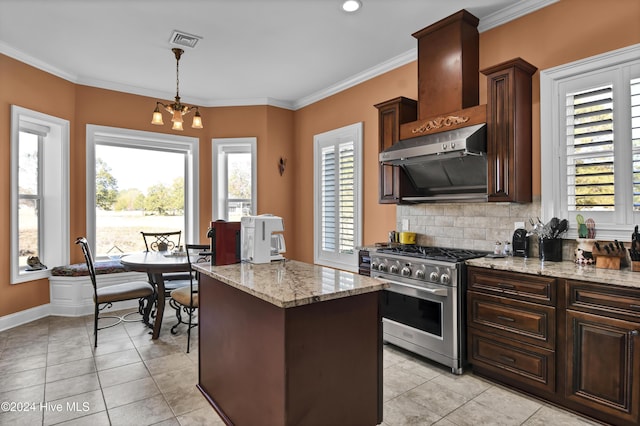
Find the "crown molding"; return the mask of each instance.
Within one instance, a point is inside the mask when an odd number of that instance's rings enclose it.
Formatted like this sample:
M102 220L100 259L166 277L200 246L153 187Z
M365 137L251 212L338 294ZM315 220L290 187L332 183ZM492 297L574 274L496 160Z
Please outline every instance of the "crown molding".
M531 13L555 3L560 0L524 0L517 2L483 18L478 25L478 31L481 33L489 30Z
M77 83L78 77L77 75L69 73L40 60L12 47L1 41L0 42L0 53L31 66L56 76L73 83Z
M417 47L330 86L326 88L293 101L288 101L271 98L219 99L212 99L184 98L185 103L208 107L267 105L295 111L390 71L417 60ZM165 92L141 88L108 81L84 78L61 70L0 42L0 53L4 54L39 69L74 83L143 96L161 99L173 99L172 95ZM480 33L499 26L550 5L560 0L522 0L504 8L482 19L477 27Z
M377 65L353 76L339 82L320 91L313 93L294 102L294 110L302 108L325 98L331 96L382 74L409 63L417 60L417 47Z

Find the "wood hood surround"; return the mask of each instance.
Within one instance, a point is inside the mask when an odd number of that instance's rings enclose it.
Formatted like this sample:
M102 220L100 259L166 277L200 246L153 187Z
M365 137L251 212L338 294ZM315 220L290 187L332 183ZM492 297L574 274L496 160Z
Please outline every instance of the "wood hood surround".
M412 34L418 40L418 120L401 125L400 132L401 140L486 122L486 105L479 105L479 34L476 28L480 20L465 10L456 13Z
M479 19L464 9L413 34L418 42L418 86L417 121L395 120L393 124L396 130L384 128L386 123L380 122L380 150L398 141L487 122L487 171L488 201L531 202L531 76L538 69L520 58L511 60L482 71L487 77L487 104L479 105L479 34L477 30ZM402 184L406 177L401 170L395 172L400 193L384 200L382 186L380 201L402 203L402 198L412 195L400 189L408 186ZM388 180L390 166L381 165L381 184ZM388 101L377 105L382 120L382 107L393 101ZM394 140L382 140L394 134Z

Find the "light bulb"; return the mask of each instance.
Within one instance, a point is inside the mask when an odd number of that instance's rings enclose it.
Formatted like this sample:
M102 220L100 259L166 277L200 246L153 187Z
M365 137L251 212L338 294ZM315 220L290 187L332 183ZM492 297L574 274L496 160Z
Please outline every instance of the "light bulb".
M196 111L192 122L192 128L201 129L203 128L201 115L200 115L199 111Z
M361 6L361 2L358 0L345 0L342 5L342 9L346 12L354 12L358 10Z
M172 129L175 130L183 131L183 125L182 120L180 121L174 121L173 124Z
M162 114L160 111L158 106L156 106L155 110L154 110L152 119L151 124L156 125L161 125L165 124L163 122Z

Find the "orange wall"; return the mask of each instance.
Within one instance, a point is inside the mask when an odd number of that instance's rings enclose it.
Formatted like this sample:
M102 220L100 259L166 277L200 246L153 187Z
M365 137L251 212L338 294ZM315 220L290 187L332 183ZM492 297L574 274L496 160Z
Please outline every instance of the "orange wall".
M75 86L72 84L2 55L0 57L0 202L3 207L0 211L0 273L0 316L48 303L49 299L49 289L48 280L39 280L16 285L10 285L10 199L11 195L10 180L10 159L11 105L13 104L65 119L72 123L75 112L75 103L74 98ZM72 139L76 136L72 126L69 134Z
M312 237L313 221L312 198L313 178L311 164L313 156L313 135L359 121L364 121L364 245L386 240L388 230L396 229L396 207L377 204L377 118L374 104L400 96L417 98L417 69L413 63L311 105L296 112L296 157L299 164L295 188L296 212L296 234L310 236L302 240L298 238L297 259L308 262L313 262L313 246ZM541 69L548 68L640 42L640 0L619 0L608 2L597 0L562 0L557 3L491 30L480 33L480 70L516 57L521 57ZM540 120L539 71L533 76L533 114L532 149L533 193L540 196ZM486 78L480 75L480 103L486 103ZM411 34L421 28L407 28L407 33Z
M150 120L156 99L108 90L73 84L0 54L0 130L0 158L2 169L0 177L0 195L4 206L10 206L10 105L14 104L69 120L71 124L70 157L70 258L72 263L82 262L82 256L73 243L75 237L86 234L85 202L86 198L85 160L86 152L86 125L90 124L199 137L200 197L199 223L201 242L207 242L206 231L210 224L212 199L211 194L211 138L258 137L258 213L272 213L282 216L287 224L295 222L291 200L292 175L290 171L280 177L276 164L280 157L293 158L293 111L267 106L201 108L205 128L201 130L192 129L186 124L184 132L173 132L168 124L161 127L151 125ZM16 285L10 285L9 258L8 250L3 250L0 259L0 317L50 302L48 280L39 280ZM10 247L10 210L6 208L0 211L1 245ZM288 241L294 239L289 228L285 232Z
M640 43L640 0L620 0L604 2L600 0L562 0L557 3L504 25L480 34L480 70L519 56L539 68L533 78L533 105L532 124L533 150L532 154L533 186L533 193L540 196L540 77L539 70L543 70L634 44ZM482 80L480 99L482 103L486 102L486 83Z
M287 257L308 262L313 262L313 135L358 122L364 122L364 244L385 240L388 230L395 228L396 206L378 204L378 136L376 103L400 96L417 98L417 65L411 63L294 112L269 106L201 108L205 129L197 131L186 126L181 134L200 138L200 231L203 240L211 218L211 138L256 136L258 140L258 213L272 213L285 217ZM149 124L156 99L72 84L0 54L0 198L4 207L10 204L10 105L15 104L71 121L71 239L85 233L85 125L94 124L157 132L172 133L169 126L159 127ZM606 2L599 0L562 0L555 4L480 35L480 69L518 56L543 69L640 42L640 2L633 0ZM0 241L5 248L0 255L0 317L47 303L49 299L48 281L42 280L11 286L9 282L9 257L10 211L6 208L0 211ZM533 84L533 193L540 195L539 73L535 73ZM485 79L480 75L480 103L486 102ZM280 157L287 159L285 174L280 176L277 167ZM80 261L80 254L71 243L71 258L74 263ZM408 35L421 28L407 28Z
M413 62L383 75L296 111L295 121L296 159L294 198L296 215L295 234L302 237L297 238L295 257L302 261L313 263L313 135L359 122L363 123L363 244L371 244L377 241L385 241L389 230L396 228L396 205L383 205L378 203L379 170L378 161L378 120L377 110L374 105L392 98L403 96L415 99L417 95L417 63Z

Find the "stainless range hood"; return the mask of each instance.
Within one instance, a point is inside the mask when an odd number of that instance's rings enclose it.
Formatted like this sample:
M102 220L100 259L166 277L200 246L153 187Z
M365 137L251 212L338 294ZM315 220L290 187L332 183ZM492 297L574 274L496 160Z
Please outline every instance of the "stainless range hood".
M486 123L485 123L443 132L436 133L400 141L379 154L379 161L383 164L401 167L405 172L419 195L414 197L404 197L403 201L414 202L477 201L487 201Z

